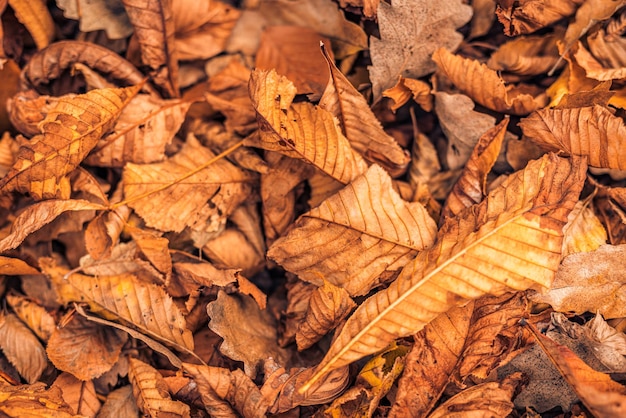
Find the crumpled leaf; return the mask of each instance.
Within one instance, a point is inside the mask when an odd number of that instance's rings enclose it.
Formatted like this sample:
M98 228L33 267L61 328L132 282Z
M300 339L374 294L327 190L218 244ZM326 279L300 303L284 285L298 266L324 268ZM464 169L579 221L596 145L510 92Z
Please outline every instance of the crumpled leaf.
M489 109L509 114L520 115L525 115L548 104L547 98L539 89L529 85L506 86L504 80L493 70L475 60L464 58L453 54L444 48L440 48L431 55L440 71L448 77L461 91L469 96L478 103Z
M344 288L352 296L363 295L382 282L381 276L391 276L418 252L430 246L434 239L436 228L435 224L421 204L404 202L391 186L391 180L381 167L373 165L360 177L315 208L301 216L289 232L273 244L267 254L289 271L295 273L302 279L319 285L323 284L321 277L336 286Z
M54 330L48 341L47 350L50 361L60 370L70 373L77 378L84 381L89 381L102 375L111 369L118 360L123 346L127 340L126 335L114 329L89 322L77 315L69 323Z
M497 71L504 71L520 75L533 76L547 73L559 61L559 52L557 46L557 35L544 35L540 36L518 37L500 46L496 52L492 54L487 64L488 67Z
M268 400L263 397L260 391L251 379L239 369L232 371L223 368L183 363L183 370L191 376L198 386L202 400L207 410L211 416L224 416L215 413L219 410L214 410L215 406L215 398L226 401L235 410L245 418L261 418L266 416L266 411L268 407Z
M414 78L418 78L433 72L436 68L431 59L431 54L439 47L444 46L449 49L456 49L462 40L462 36L455 30L471 20L472 8L458 0L446 0L435 3L419 0L399 0L390 4L383 2L379 3L377 15L381 39L370 37L370 53L373 66L368 67L373 86L374 100L379 99L383 91L393 86L399 76ZM420 39L419 44L412 41L416 39Z
M606 229L610 244L617 245L626 243L626 212L626 188L614 187L608 188L600 187L594 201L596 208L596 212Z
M48 364L45 350L34 334L15 315L6 313L0 313L0 347L8 360L28 383L34 383L39 379L46 368Z
M404 267L399 276L387 289L379 292L362 303L348 320L328 351L310 382L314 382L330 370L352 362L369 353L376 352L395 339L418 331L438 315L454 306L487 294L499 295L511 290L523 290L533 287L544 288L550 286L561 258L562 230L569 213L573 208L582 187L586 165L581 159L567 160L552 154L548 154L538 160L532 161L525 169L510 176L480 204L469 208L444 224L433 247L421 253ZM483 269L479 267L482 262L490 267Z
M140 410L147 416L156 417L163 416L190 418L190 410L189 406L179 401L172 400L170 395L167 390L167 385L159 372L151 366L135 358L130 358L129 365L129 379L133 389L133 394Z
M82 32L89 32L104 29L109 39L122 39L127 37L132 34L133 28L123 8L122 0L56 0L56 4L63 12L63 16L70 19L79 20L79 27Z
M14 292L6 294L7 301L17 316L42 340L46 342L50 337L56 328L56 322L52 315L42 306L31 300Z
M575 13L577 9L585 0L526 0L521 2L507 1L499 1L496 6L496 12L498 19L504 26L504 33L509 36L532 33Z
M93 90L83 95L77 95L68 99L60 99L39 126L43 134L32 139L29 144L20 146L13 169L0 181L0 189L6 191L16 190L23 193L29 193L37 200L55 197L60 186L61 179L80 164L102 136L111 129L122 110L139 91L140 86L130 88ZM65 192L69 195L69 191L61 190L61 194Z
M336 286L324 280L324 284L316 289L311 296L306 314L296 333L296 342L299 350L303 350L310 347L316 342L333 329L345 318L356 305L346 290Z
M483 416L504 417L509 415L514 407L513 403L511 399L517 392L519 386L523 384L524 379L522 373L516 373L507 377L501 382L489 382L476 385L464 390L446 401L430 414L428 418L442 418L456 415L460 416L467 415Z
M54 22L44 0L7 0L13 10L17 18L27 29L31 35L38 49L43 49L54 39L55 31L55 27Z
M140 216L145 220L148 226L164 231L180 232L186 227L201 230L216 230L223 225L226 217L242 202L250 195L255 176L240 169L223 159L216 160L215 155L207 148L203 147L192 134L178 153L164 162L142 165L127 163L123 170L124 191L127 204Z
M615 20L611 20L607 25L607 29L602 28L588 35L586 38L587 43L592 54L604 67L611 68L615 68L626 67L626 58L624 55L626 44L624 38L616 35L621 31L619 14ZM611 26L616 26L616 28L611 30Z
M586 364L568 348L555 342L537 331L534 327L529 326L538 343L565 379L574 390L582 402L593 415L610 418L617 418L626 415L626 388L613 380L606 374L594 370Z
M165 148L169 145L182 124L191 102L179 100L159 100L147 95L141 94L134 97L123 111L109 134L100 140L85 160L86 164L104 167L123 167L125 163L130 162L140 164L162 161L165 157Z
M285 365L288 358L288 352L277 345L276 330L273 319L267 311L262 311L253 299L244 295L229 295L224 292L220 291L216 300L207 304L207 312L210 318L209 328L225 339L219 348L222 353L235 360L243 361L246 375L254 379L259 367L267 358L272 357L278 364ZM232 324L239 324L234 328Z
M291 82L274 71L257 71L252 72L249 86L251 99L256 110L260 134L259 139L244 143L272 151L277 151L289 157L307 161L338 181L346 184L367 168L367 164L351 147L331 113L326 110L306 102L292 103L296 93L295 88Z
M134 34L140 47L142 63L151 69L151 77L155 84L161 88L167 97L179 97L178 72L178 63L175 50L174 37L175 28L172 13L172 0L164 0L156 2L146 2L142 0L122 0L130 21L134 28Z
M78 418L82 416L75 415L73 410L63 399L61 390L56 387L52 387L46 390L46 384L42 382L38 382L31 385L10 386L5 384L0 385L0 411L10 417L21 417L34 416L46 418Z
M93 381L81 381L69 373L64 372L57 377L51 386L60 388L62 392L62 397L69 406L78 414L88 417L95 417L99 410L101 405L96 393L96 390Z
M396 85L387 89L382 92L383 97L390 98L393 102L390 107L394 112L406 103L411 98L425 111L430 112L433 107L433 98L431 94L431 86L427 83L420 80L400 76Z
M622 118L615 116L607 107L599 105L585 107L542 109L523 119L519 124L525 135L544 150L559 151L572 155L582 155L587 156L589 165L593 167L608 168L626 170L626 154L615 151L623 148L626 140L626 127Z
M620 318L626 316L626 276L621 266L626 253L626 245L603 245L595 251L571 254L564 259L549 290L545 293L532 295L531 299L536 302L549 303L556 311L582 313L587 311L600 313L606 318Z
M487 176L495 163L500 151L507 129L509 119L505 118L499 124L485 132L478 141L460 177L451 191L441 212L441 219L444 220L448 217L456 215L465 208L481 202L483 198L487 193Z
M620 66L616 68L606 68L579 42L577 43L571 54L576 61L576 63L582 67L586 76L587 77L594 80L604 81L613 80L620 80L626 77L626 66Z

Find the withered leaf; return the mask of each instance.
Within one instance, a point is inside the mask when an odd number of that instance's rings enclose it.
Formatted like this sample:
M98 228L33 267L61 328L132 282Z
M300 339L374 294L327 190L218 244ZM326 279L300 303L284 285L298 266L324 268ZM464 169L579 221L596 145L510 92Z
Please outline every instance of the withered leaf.
M352 148L338 125L337 121L329 111L305 102L292 103L296 93L294 85L284 77L277 74L274 70L268 71L257 70L252 73L249 86L251 99L256 110L260 133L259 141L251 141L246 144L272 151L277 151L289 157L307 161L335 179L345 184L367 169L367 164Z
M0 397L3 401L0 404L0 411L8 416L17 417L23 416L24 417L31 416L57 418L78 418L70 406L63 400L60 388L53 387L46 389L47 384L40 382L30 385L26 385L12 386L4 384L0 386Z
M51 387L57 387L61 389L63 398L67 404L71 406L76 413L88 417L95 417L100 409L100 402L98 399L93 381L81 381L69 373L61 373L55 380Z
M85 94L59 100L40 125L43 135L33 138L30 143L21 146L12 169L0 182L0 190L7 191L16 190L23 193L30 193L35 199L52 198L56 196L62 178L79 165L106 132L111 129L122 110L139 91L140 86L130 88L93 90Z
M6 298L16 315L43 341L47 341L56 328L56 322L52 315L42 306L31 300L14 292L12 292L6 295Z
M55 28L53 20L44 0L7 0L13 10L17 18L29 31L38 49L44 48L53 40L55 33Z
M6 357L16 368L20 374L27 382L32 383L36 382L41 376L48 364L45 350L37 338L15 315L6 313L0 313L0 347Z
M101 418L127 417L136 416L140 414L134 398L131 385L126 385L109 393L100 410L98 417Z
M568 223L564 228L564 238L562 256L565 257L573 253L594 251L607 242L607 233L604 227L590 205L590 200L588 197L585 201L579 201L568 217Z
M0 256L0 274L5 275L16 275L39 274L38 270L28 264L24 261L17 258L10 257Z
M172 400L163 377L158 371L148 364L131 357L129 368L129 379L133 389L133 394L140 410L146 415L151 417L166 416L186 418L190 418L190 410L189 406L179 401Z
M405 202L392 188L389 176L378 165L373 165L368 170L339 192L299 218L287 235L276 241L268 251L268 256L278 262L287 270L297 274L303 280L322 285L322 279L347 290L350 295L363 295L380 284L380 274L391 275L405 265L415 254L431 245L434 239L436 228L435 224L421 204Z
M121 0L77 0L56 0L57 6L62 10L65 17L72 19L79 20L79 27L82 32L89 32L104 29L109 39L121 39L129 36L133 33L133 28L124 10L123 5Z
M431 111L433 106L433 99L431 93L431 88L429 84L420 80L400 76L396 85L387 89L382 92L382 96L390 98L393 102L391 108L394 112L406 103L411 98L422 107L425 111Z
M186 227L201 230L210 230L215 231L224 224L226 217L250 195L255 177L253 173L243 171L224 159L217 159L209 149L202 146L194 136L189 136L182 149L175 155L164 162L140 165L128 163L124 166L123 177L125 198L131 208L145 220L148 226L164 231L180 232Z
M519 37L500 46L496 52L492 55L487 63L488 67L494 70L501 71L505 71L520 75L537 75L546 73L559 61L559 54L556 42L558 38L555 34L539 36Z
M561 0L557 1L549 0L527 0L520 2L503 1L497 2L496 11L499 20L504 26L504 32L509 36L532 33L553 23L575 13L577 9L585 0Z
M586 165L583 159L567 160L548 153L543 158L531 162L525 169L510 176L480 204L467 209L443 224L433 247L421 253L404 267L398 278L387 288L364 301L347 322L318 367L318 371L309 383L315 381L334 368L342 366L381 349L394 339L418 331L438 315L454 306L489 293L497 295L512 290L523 290L533 287L545 288L550 286L561 258L562 228L581 191ZM490 267L483 269L479 267L482 262Z

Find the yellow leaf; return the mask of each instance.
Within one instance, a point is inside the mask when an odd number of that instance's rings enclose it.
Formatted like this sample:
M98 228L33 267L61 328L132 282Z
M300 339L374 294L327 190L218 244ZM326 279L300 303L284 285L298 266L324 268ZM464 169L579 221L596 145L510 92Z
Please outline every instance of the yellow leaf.
M595 214L591 205L592 195L584 201L579 201L568 217L568 222L564 229L564 238L562 254L565 257L573 253L594 251L607 242L607 233L603 225Z
M482 203L471 207L444 223L433 247L421 253L404 267L398 278L387 288L364 301L349 319L331 346L308 385L320 378L330 370L350 363L366 355L380 350L396 338L417 332L438 315L454 306L487 294L499 295L512 290L524 290L532 287L543 288L550 286L561 258L562 230L567 218L577 199L585 179L586 163L579 159L567 160L548 153L543 158L530 162L525 169L514 174L489 194Z
M17 18L27 29L30 33L38 49L43 49L54 39L55 31L55 24L44 0L9 0L8 3L12 8Z
M22 385L18 386L0 385L0 411L10 417L28 417L55 418L83 418L79 415L75 415L71 407L63 400L60 388L52 387L46 390L46 383L38 382L32 385Z
M379 166L373 165L367 172L314 209L301 216L286 236L276 241L268 252L268 256L305 280L322 286L321 277L333 284L347 290L350 295L363 295L380 284L380 274L389 276L401 268L418 252L432 244L436 231L436 225L421 204L404 202L391 186L391 179Z

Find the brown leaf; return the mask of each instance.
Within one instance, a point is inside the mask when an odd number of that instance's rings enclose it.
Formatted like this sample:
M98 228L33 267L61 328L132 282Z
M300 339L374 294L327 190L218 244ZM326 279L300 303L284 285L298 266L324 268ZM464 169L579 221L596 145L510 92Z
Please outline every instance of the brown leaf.
M122 39L132 35L133 28L124 9L121 0L90 0L86 1L82 0L57 0L57 5L63 12L63 16L70 19L79 20L79 27L82 32L89 32L99 30L104 30L109 39Z
M202 247L203 254L217 267L223 269L241 269L244 275L251 277L258 272L264 266L265 262L264 254L259 251L239 229L235 228L227 228L215 238L208 241ZM237 251L232 251L233 248L237 248Z
M46 384L40 382L30 385L11 386L4 384L0 386L0 398L4 400L0 404L0 411L8 416L15 417L21 417L34 416L46 418L78 418L81 416L76 415L70 406L63 400L60 388L52 387L46 390Z
M433 241L436 228L434 222L421 204L404 202L391 186L391 178L379 167L373 164L364 175L360 176L342 190L299 218L287 235L276 241L266 254L303 280L322 285L322 277L334 285L346 289L351 296L365 295L373 288L381 284L381 276L391 276L418 252L430 246Z
M295 88L291 82L274 71L256 71L252 73L250 81L250 94L256 113L261 137L246 144L272 151L277 151L289 157L303 160L312 164L345 185L358 175L366 170L367 165L363 160L352 148L340 129L335 118L328 111L305 102L292 103L296 93Z
M18 275L39 274L39 271L22 260L16 258L0 256L0 274L5 275Z
M541 36L518 37L500 46L496 52L492 54L487 64L488 67L497 71L505 71L520 75L538 75L547 73L559 61L559 53L556 42L558 38L556 35L543 35Z
M626 189L617 187L607 188L600 188L594 201L598 215L606 229L610 244L616 245L626 243L626 214L624 211L626 208Z
M251 379L239 369L232 371L222 368L206 366L200 366L192 364L184 363L183 366L184 371L190 375L198 386L204 405L211 416L225 416L215 413L220 410L214 410L215 406L215 398L227 401L232 407L235 410L245 418L261 418L266 416L266 411L268 407L268 401L264 399L260 391Z
M30 137L40 134L39 124L52 109L57 105L59 98L50 96L40 96L33 90L26 90L28 91L18 92L7 100L7 108L12 125L23 134ZM75 96L74 94L63 95L64 98L71 98Z
M385 132L364 98L336 66L333 58L322 43L321 50L330 70L330 77L319 103L320 107L328 111L338 118L341 124L342 130L352 147L356 150L370 163L377 163L388 171L392 176L397 177L406 171L410 159L408 153L397 144L396 140Z
M582 155L587 156L589 165L594 167L618 169L622 170L626 169L626 157L623 153L612 151L623 148L622 142L626 139L626 127L622 118L617 117L606 107L597 105L586 107L543 109L539 110L522 120L519 124L524 134L543 149L563 152L572 155Z
M393 86L399 77L419 78L434 71L435 67L430 55L438 48L443 46L449 49L456 49L461 42L462 36L455 30L471 20L472 11L470 7L457 0L446 0L434 4L427 1L415 1L402 0L389 4L381 1L377 15L381 39L370 37L370 52L373 65L368 68L373 85L374 98L378 99L383 91ZM408 40L422 39L418 46Z
M8 360L28 383L33 383L38 381L48 364L45 350L34 334L13 314L0 313L0 347Z
M505 1L507 2L499 1L496 7L496 13L499 20L504 26L505 35L512 36L531 33L550 25L564 18L574 14L576 10L585 0L526 0L521 2Z
M134 398L131 385L126 385L109 393L100 410L98 416L100 418L134 417L138 415L139 411Z
M81 381L69 373L61 373L50 387L57 387L61 389L63 399L67 404L71 406L76 413L88 417L95 417L101 406L96 393L95 387L92 381Z
M574 390L580 399L593 415L610 418L622 417L626 412L626 388L614 381L607 375L594 370L586 364L568 348L555 342L549 338L539 333L533 326L529 326L538 343L565 379Z
M544 288L550 286L561 258L562 228L580 193L586 168L584 160L566 160L550 154L532 162L524 169L510 176L480 204L469 208L444 224L440 230L435 245L409 262L391 285L363 302L347 322L318 367L316 375L309 382L314 382L330 370L350 363L366 355L377 351L396 338L417 332L438 315L454 306L488 293L498 295L511 290L524 290L531 287ZM480 269L480 263L489 264L488 268Z
M394 112L409 101L412 97L414 101L419 104L422 109L429 112L433 109L433 98L431 94L431 86L423 81L411 78L406 78L399 76L397 84L381 92L383 96L389 98L393 101L391 108Z
M209 149L202 146L194 136L189 136L180 152L164 162L140 165L129 163L125 165L123 173L125 201L145 220L148 226L164 231L180 232L186 227L201 230L215 231L222 226L227 216L250 195L255 177L252 173L245 172L223 159L218 159Z
M17 316L43 341L47 341L56 328L56 322L52 315L42 306L15 292L11 292L6 295L7 301Z
M418 417L425 416L434 406L449 381L453 371L462 353L466 338L474 305L473 301L462 307L456 307L438 316L414 336L414 344L406 359L404 372L398 383L398 390L394 404L389 414L389 418L412 417Z
M133 0L122 0L130 21L134 28L134 35L137 39L141 50L141 57L142 63L150 68L152 80L161 88L167 97L179 97L178 74L178 64L175 51L174 36L175 28L172 13L171 0L166 0L158 2L148 2Z
M55 27L50 13L43 0L7 0L13 10L17 18L29 31L38 49L43 49L53 40L55 33Z
M110 256L113 247L118 241L126 222L130 216L131 210L128 206L123 205L111 211L102 212L95 217L87 226L85 230L85 246L90 256L96 260L99 260Z
M85 94L66 99L59 99L55 107L47 115L40 125L43 135L33 138L30 143L21 146L13 168L0 182L0 189L7 191L17 190L23 193L29 193L37 200L55 197L62 178L80 164L102 136L113 126L121 111L138 92L140 86L130 88L93 90Z
M340 0L341 7L345 9L347 6L358 7L362 8L362 12L365 17L370 18L375 18L377 10L379 4L379 0Z
M129 379L133 389L133 394L140 410L147 416L154 417L164 416L190 418L190 410L189 406L179 401L172 400L170 395L167 390L167 386L161 374L151 366L135 358L130 358Z
M568 217L568 222L563 231L564 237L562 255L565 257L573 253L594 251L607 242L607 233L604 227L591 208L591 196L583 201L579 201Z
M356 305L346 290L336 286L324 280L324 284L316 289L311 296L307 312L296 333L296 339L298 350L303 350L310 347L330 331L340 324Z
M120 357L121 350L127 339L125 335L116 330L89 322L76 315L69 324L54 330L48 342L47 349L48 356L54 365L60 370L70 373L77 378L83 381L89 381L100 376L110 370Z
M615 68L626 67L626 60L624 56L626 45L623 38L620 36L615 36L607 26L607 30L601 29L590 34L586 38L590 50L593 55L604 67L611 68ZM611 21L608 25L615 23L619 21Z
M450 193L442 210L441 215L441 220L445 220L447 217L454 216L466 208L482 201L483 197L487 194L487 176L495 163L500 151L507 129L509 119L505 118L500 123L483 134L478 141L460 177Z
M179 100L159 100L148 95L140 94L131 100L129 104L125 107L110 133L99 141L85 161L89 165L108 167L123 167L125 163L130 162L140 164L162 161L165 157L165 149L171 142L182 124L191 102Z
M505 113L517 115L525 115L546 105L548 100L544 95L540 94L540 90L529 85L505 86L504 80L493 70L475 60L467 59L453 54L444 48L440 48L431 55L440 71L444 74L462 91L478 103L489 109Z

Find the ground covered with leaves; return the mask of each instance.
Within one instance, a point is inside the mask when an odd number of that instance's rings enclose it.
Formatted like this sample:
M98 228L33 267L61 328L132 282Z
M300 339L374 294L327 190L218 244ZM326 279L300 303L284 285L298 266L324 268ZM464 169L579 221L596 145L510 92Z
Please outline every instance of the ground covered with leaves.
M14 417L265 417L626 417L626 381L626 187L626 36L626 0L391 0L232 0L0 0L0 297L0 415Z

